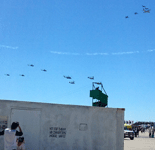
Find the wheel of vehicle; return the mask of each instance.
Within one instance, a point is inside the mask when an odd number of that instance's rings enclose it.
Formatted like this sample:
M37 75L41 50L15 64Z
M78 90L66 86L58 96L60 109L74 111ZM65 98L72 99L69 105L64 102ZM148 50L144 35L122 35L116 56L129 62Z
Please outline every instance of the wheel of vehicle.
M134 138L135 137L130 137L130 140L133 140Z

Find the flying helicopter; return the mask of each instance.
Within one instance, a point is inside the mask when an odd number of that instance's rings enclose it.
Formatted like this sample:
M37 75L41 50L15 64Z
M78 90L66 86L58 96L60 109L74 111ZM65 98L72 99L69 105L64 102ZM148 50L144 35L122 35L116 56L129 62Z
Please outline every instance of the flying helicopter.
M125 18L129 18L127 15Z
M72 82L68 82L71 84L75 84L75 82L73 80Z
M67 79L71 79L71 77L69 76L62 76Z
M5 74L6 76L10 76L10 74Z
M26 75L22 74L20 76L24 77Z
M28 66L34 67L34 65L32 64L28 64Z
M103 83L99 82L93 82L96 84L101 85Z
M41 71L47 72L47 70L43 69Z
M135 13L135 15L139 13L135 12L134 15Z
M94 76L90 77L87 78L94 80Z
M143 9L144 12L142 13L150 13L150 10L152 9Z

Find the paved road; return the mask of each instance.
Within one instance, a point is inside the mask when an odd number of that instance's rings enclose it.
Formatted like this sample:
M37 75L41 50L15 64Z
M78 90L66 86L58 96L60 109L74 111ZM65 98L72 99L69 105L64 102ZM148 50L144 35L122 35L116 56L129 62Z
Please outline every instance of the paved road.
M134 140L130 140L129 138L125 138L124 141L124 150L155 150L155 138L149 138L149 134L148 132L142 133L140 131L139 137L135 137Z

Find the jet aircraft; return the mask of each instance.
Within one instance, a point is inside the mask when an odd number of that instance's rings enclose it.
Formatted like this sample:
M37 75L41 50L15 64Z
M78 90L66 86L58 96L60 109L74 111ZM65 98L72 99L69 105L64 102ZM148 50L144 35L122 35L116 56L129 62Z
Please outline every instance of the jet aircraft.
M142 5L142 7L146 7L144 6Z
M94 80L94 76L90 77L87 78Z
M68 79L72 79L71 78L70 76L64 76L64 78Z
M10 74L5 74L6 76L10 76Z
M127 15L125 18L129 18Z
M44 69L40 70L45 72L48 71Z
M73 80L72 82L68 82L71 84L75 84L75 82Z
M135 13L135 15L139 13L135 12L134 15Z

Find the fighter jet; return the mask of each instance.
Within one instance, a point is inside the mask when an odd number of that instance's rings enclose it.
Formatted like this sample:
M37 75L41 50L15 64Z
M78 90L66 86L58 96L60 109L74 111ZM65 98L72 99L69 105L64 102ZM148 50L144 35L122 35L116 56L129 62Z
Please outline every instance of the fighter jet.
M142 5L142 7L146 7L144 6Z
M125 18L129 18L127 15Z
M28 64L28 66L34 67L34 65L32 64Z
M135 13L135 15L139 13L135 12L134 15Z
M94 80L94 76L90 77L87 78Z
M147 10L149 9L145 10L147 9L143 9L144 12L142 13L150 13L150 10L152 9Z
M47 70L43 69L41 71L47 72Z
M73 80L72 82L68 82L71 84L75 84L75 82Z
M24 74L20 74L20 76L24 77L25 75Z
M71 78L70 76L64 76L64 78L68 79L72 79Z
M10 74L5 74L6 76L10 76Z

